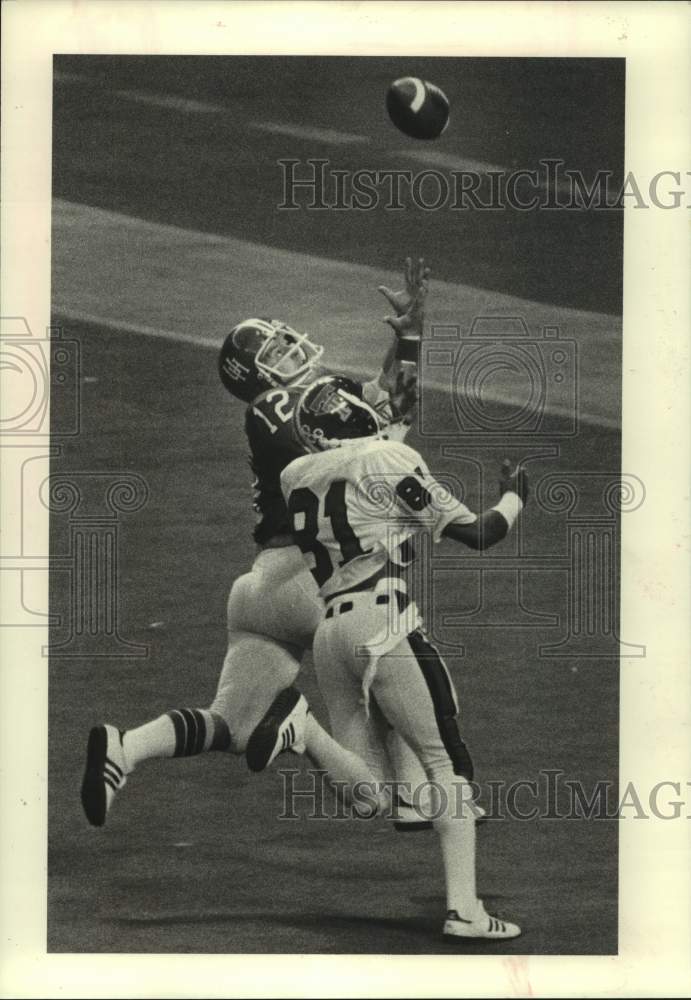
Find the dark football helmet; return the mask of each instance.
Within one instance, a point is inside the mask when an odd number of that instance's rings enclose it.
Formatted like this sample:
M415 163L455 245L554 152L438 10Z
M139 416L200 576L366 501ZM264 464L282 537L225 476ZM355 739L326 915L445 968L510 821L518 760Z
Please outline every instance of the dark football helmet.
M219 357L219 375L229 393L249 403L267 388L301 384L312 372L323 354L323 347L313 343L308 335L300 333L279 320L252 318L239 323L228 335L221 349Z
M337 447L345 440L372 437L384 429L385 421L362 397L362 385L345 375L326 374L318 378L304 390L294 410L293 420L296 436L307 452L315 452Z

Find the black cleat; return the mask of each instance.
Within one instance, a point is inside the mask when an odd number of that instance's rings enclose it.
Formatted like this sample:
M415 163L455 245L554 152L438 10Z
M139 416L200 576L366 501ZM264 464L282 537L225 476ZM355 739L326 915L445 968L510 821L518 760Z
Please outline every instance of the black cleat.
M105 824L107 814L117 793L126 783L126 767L122 742L122 734L112 725L99 725L91 729L88 740L86 766L81 788L81 799L86 818L91 825L99 827Z
M305 724L309 708L305 697L295 687L288 687L279 693L263 718L252 733L248 741L245 755L250 771L262 772L279 754L289 750L298 753L305 753Z

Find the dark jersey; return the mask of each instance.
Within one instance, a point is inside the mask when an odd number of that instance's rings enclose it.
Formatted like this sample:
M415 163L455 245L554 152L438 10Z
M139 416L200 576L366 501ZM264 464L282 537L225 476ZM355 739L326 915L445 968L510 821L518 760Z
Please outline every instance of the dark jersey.
M293 387L271 388L256 398L246 409L245 429L250 449L250 464L255 477L253 506L260 519L252 534L257 544L264 544L275 535L292 535L290 521L281 489L280 478L283 469L296 458L304 454L304 449L295 436L293 428L293 412L299 398L306 387L302 385ZM391 417L388 392L379 386L379 377L361 384L361 395L368 403ZM314 374L314 378L333 372L320 367Z
M281 490L280 479L281 472L293 460L303 454L304 450L294 435L292 419L294 408L305 387L272 388L256 398L246 411L245 429L250 449L250 463L255 477L253 506L260 519L254 530L254 538L257 543L264 544L275 535L291 535L290 522Z

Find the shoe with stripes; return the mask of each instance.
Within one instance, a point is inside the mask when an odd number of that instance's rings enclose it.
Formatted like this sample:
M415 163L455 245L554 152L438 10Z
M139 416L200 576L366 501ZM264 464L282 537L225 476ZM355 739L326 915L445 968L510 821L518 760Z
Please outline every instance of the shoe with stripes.
M446 941L452 941L457 938L499 940L505 940L517 937L521 934L521 929L518 925L487 914L483 907L480 914L475 920L468 920L461 918L455 909L448 911L443 930L443 936Z
M263 718L252 733L248 741L245 755L250 770L257 772L263 771L279 754L289 750L298 753L305 753L305 725L309 708L306 699L295 687L289 687L280 692Z
M127 771L122 743L122 733L112 725L100 725L92 728L88 737L86 766L81 789L81 799L86 818L91 825L99 827L103 826L116 793L122 789L126 782Z

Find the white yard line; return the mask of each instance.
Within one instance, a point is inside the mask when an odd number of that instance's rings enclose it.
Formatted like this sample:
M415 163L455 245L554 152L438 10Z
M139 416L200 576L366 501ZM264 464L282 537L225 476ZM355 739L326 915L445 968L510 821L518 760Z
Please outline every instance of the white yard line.
M507 178L514 172L514 168L509 168L499 165L462 157L433 147L418 144L414 146L399 149L390 155L398 159L407 159L424 165L429 168L440 168L449 172L453 171L474 173L483 176L494 172ZM529 202L535 191L547 191L550 187L548 177L544 168L538 169L538 164L532 163L529 169L536 175L533 185L533 192L521 194L522 199ZM552 194L563 195L568 199L573 195L571 181L558 175L556 183L552 182L551 188ZM486 201L489 193L483 190L478 196L481 201Z
M118 97L138 103L193 114L217 114L227 113L228 109L220 105L194 100L172 95L155 94L133 90L117 90L112 92Z
M105 93L109 93L123 99L155 107L161 107L183 113L195 113L211 114L228 113L228 108L214 103L188 99L181 96L161 94L136 90L126 89L111 90L98 79L86 75L73 72L59 70L54 73L54 82L90 86Z
M57 308L56 315L66 321L88 324L113 331L144 336L203 348L209 350L218 351L222 342L215 338L211 338L181 331L151 327L145 324L131 322L77 310ZM337 363L333 366L346 374L376 375L375 369L367 370L343 364Z
M401 285L401 272L284 249L207 231L191 229L132 216L112 210L53 198L53 228L67 234L70 229L82 230L81 234L74 233L75 246L87 247L89 239L97 238L99 229L112 235L119 229L131 236L146 233L148 240L157 245L163 236L170 241L169 252L173 252L173 245L190 247L194 244L205 244L226 250L228 254L228 279L234 278L234 252L239 249L245 253L245 264L249 254L277 259L285 265L295 261L303 268L320 268L364 276L366 285L373 289L381 284L397 286ZM435 300L447 295L456 298L459 294L493 304L497 314L515 315L516 311L530 311L554 322L561 320L567 322L581 321L589 325L602 324L615 329L620 323L620 318L606 314L537 302L508 294L435 279L431 276ZM381 312L390 311L383 299L379 299ZM357 300L351 303L353 312L361 306ZM258 291L252 288L252 294L256 299ZM447 321L440 317L440 325Z
M260 121L247 123L247 127L256 131L308 141L316 141L331 145L375 145L368 136L334 129L283 122ZM118 98L154 107L159 107L187 114L231 114L230 109L216 103L192 100L178 96L126 89L109 91ZM420 162L428 166L437 166L460 170L474 170L478 172L503 169L494 165L469 159L464 159L433 150L425 149L404 148L391 155ZM101 87L100 81L78 73L61 71L55 71L54 78L56 82L61 83Z
M368 136L345 132L335 129L298 125L287 123L261 122L249 122L248 127L265 133L282 135L303 140L323 142L327 144L344 145L364 144L372 142Z
M288 122L246 122L247 128L264 133L289 137L300 141L321 142L327 145L368 145L374 151L384 153L390 158L408 160L419 163L427 167L484 174L491 172L508 173L512 172L502 166L449 153L430 145L417 143L392 151L369 136L335 129ZM110 92L119 98L154 107L158 107L186 114L203 114L232 115L228 107L216 103L189 99L176 95L160 94L137 90L119 89ZM73 72L55 71L54 78L57 83L102 87L99 80ZM570 189L567 182L560 180L557 185L557 193L568 193ZM545 178L539 173L537 188L543 189Z
M180 331L158 328L147 325L106 316L58 306L55 311L58 318L74 322L88 324L113 331L139 335L179 343L193 345L204 348L217 351L220 346L218 339L206 337Z
M447 170L470 171L482 174L492 171L505 173L510 172L505 168L498 165L463 157L426 146L416 145L409 147L397 149L391 155L397 159L402 158L414 161L429 167L440 167Z
M242 317L274 314L310 332L316 341L324 344L332 366L356 374L374 373L391 334L379 318L387 311L375 288L382 283L398 288L400 275L359 264L327 259L229 237L134 218L111 211L55 200L53 216L53 270L52 303L55 315L66 321L91 323L115 334L119 331L217 350L228 332ZM565 339L575 341L581 362L581 420L603 426L618 426L618 415L611 406L612 386L620 376L616 364L620 320L615 317L560 308L448 282L433 281L429 316L440 326L462 327L466 334L473 317L525 317L532 335L544 326L559 326ZM450 373L442 369L438 377L426 381L448 395L455 391ZM511 402L510 393L492 393L488 385L484 399ZM547 413L559 414L559 403L552 408L548 400Z
M218 351L221 345L219 340L180 331L157 328L142 324L72 309L57 307L54 316L60 320L86 324L120 333L139 335L156 339L198 347L207 350ZM374 377L377 369L344 364L334 359L331 369L345 373L365 377ZM612 418L581 413L578 420L581 424L615 428L619 427L619 421ZM445 395L460 391L428 377L427 384L435 390ZM500 403L506 400L486 388L483 392L483 398L486 403ZM550 413L549 407L545 407L546 413Z

